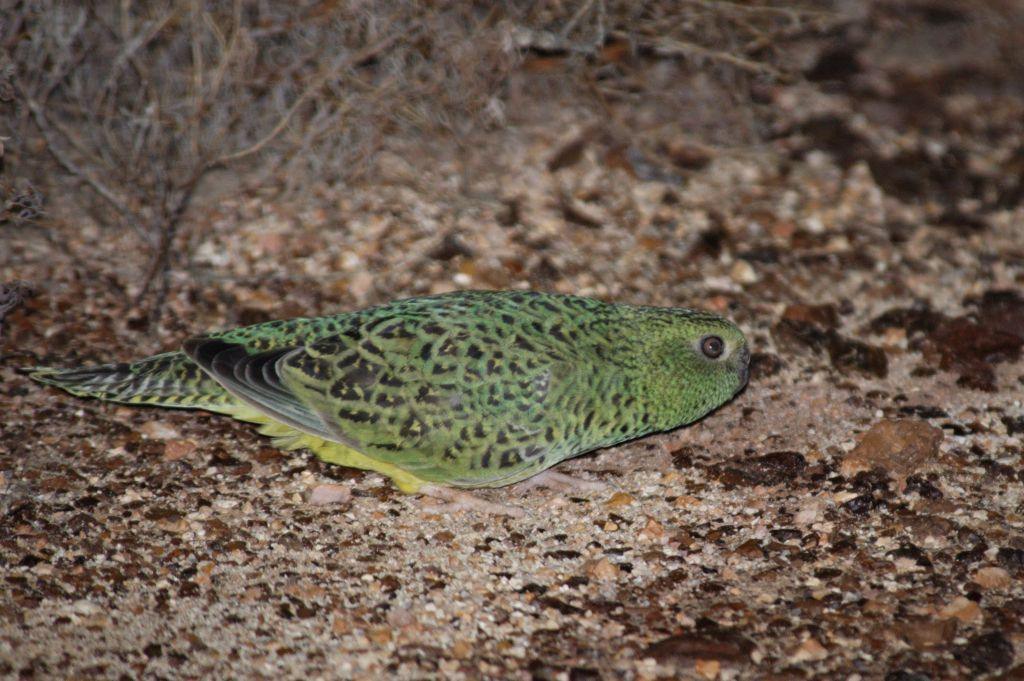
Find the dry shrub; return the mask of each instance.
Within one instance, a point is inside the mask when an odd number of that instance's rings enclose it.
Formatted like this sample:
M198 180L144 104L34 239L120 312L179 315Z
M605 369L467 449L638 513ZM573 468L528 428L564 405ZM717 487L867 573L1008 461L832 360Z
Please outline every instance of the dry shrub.
M70 3L59 0L6 1L0 14L0 106L10 153L22 173L45 176L40 149L26 149L20 141L41 138L49 160L82 182L102 207L101 221L112 229L135 229L151 260L134 302L141 311L161 310L171 261L183 256L179 228L201 179L213 168L227 167L296 189L314 181L339 184L370 171L375 153L392 139L415 139L466 148L476 134L507 124L504 99L508 76L525 55L559 55L564 61L559 92L600 110L619 90L644 95L620 64L622 54L657 59L685 59L710 66L744 88L754 81L786 77L774 54L778 43L832 17L815 11L702 0L644 3L592 0L575 3L493 2L287 2L227 0L128 0Z

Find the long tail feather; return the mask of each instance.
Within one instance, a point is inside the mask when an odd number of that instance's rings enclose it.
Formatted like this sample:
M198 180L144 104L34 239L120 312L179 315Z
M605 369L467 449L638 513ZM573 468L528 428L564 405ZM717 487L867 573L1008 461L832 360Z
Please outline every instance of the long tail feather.
M168 352L130 363L121 363L66 369L40 367L31 369L30 377L39 382L59 387L75 395L128 404L137 404L227 412L236 409L238 401L204 372L182 352Z

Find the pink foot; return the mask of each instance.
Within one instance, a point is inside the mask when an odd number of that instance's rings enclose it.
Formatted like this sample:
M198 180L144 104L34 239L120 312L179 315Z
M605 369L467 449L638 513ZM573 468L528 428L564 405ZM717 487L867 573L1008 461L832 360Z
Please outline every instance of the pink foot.
M520 483L516 487L517 492L525 492L538 487L542 487L556 491L602 491L608 488L608 484L598 481L585 480L553 471L548 469Z
M473 511L496 515L505 515L513 517L520 517L524 516L524 511L518 507L489 502L474 495L472 493L438 485L429 484L419 488L419 493L431 498L439 500L444 503L433 504L424 508L425 512L446 514L461 511Z

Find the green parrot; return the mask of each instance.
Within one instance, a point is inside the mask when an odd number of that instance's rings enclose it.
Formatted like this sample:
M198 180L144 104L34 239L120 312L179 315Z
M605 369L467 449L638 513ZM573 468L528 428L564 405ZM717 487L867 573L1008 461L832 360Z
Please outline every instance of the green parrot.
M406 299L352 313L269 322L190 338L181 349L132 362L68 369L36 368L31 378L75 394L114 402L206 410L261 424L260 430L285 449L308 448L324 461L386 474L403 492L427 494L459 506L494 511L508 510L475 498L460 489L503 486L532 478L564 460L595 449L691 423L732 398L748 381L750 352L744 335L734 324L716 315L687 309L612 304L584 297L520 291L472 291ZM572 479L551 476L552 485Z

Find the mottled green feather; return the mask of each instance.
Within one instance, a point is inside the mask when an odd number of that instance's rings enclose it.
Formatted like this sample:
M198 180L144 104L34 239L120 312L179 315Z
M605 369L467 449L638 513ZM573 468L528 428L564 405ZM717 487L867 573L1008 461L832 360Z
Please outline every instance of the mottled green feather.
M77 393L121 402L208 409L264 424L263 432L284 439L284 445L309 447L325 460L384 472L409 492L428 481L459 487L499 486L522 480L574 455L694 421L732 397L746 382L749 355L743 335L733 324L717 316L685 309L617 305L586 298L522 292L465 292L399 301L367 310L328 317L267 323L190 339L182 352L159 355L133 363L82 369L37 371L32 377ZM722 340L722 352L717 358L704 353L702 342L711 336Z

